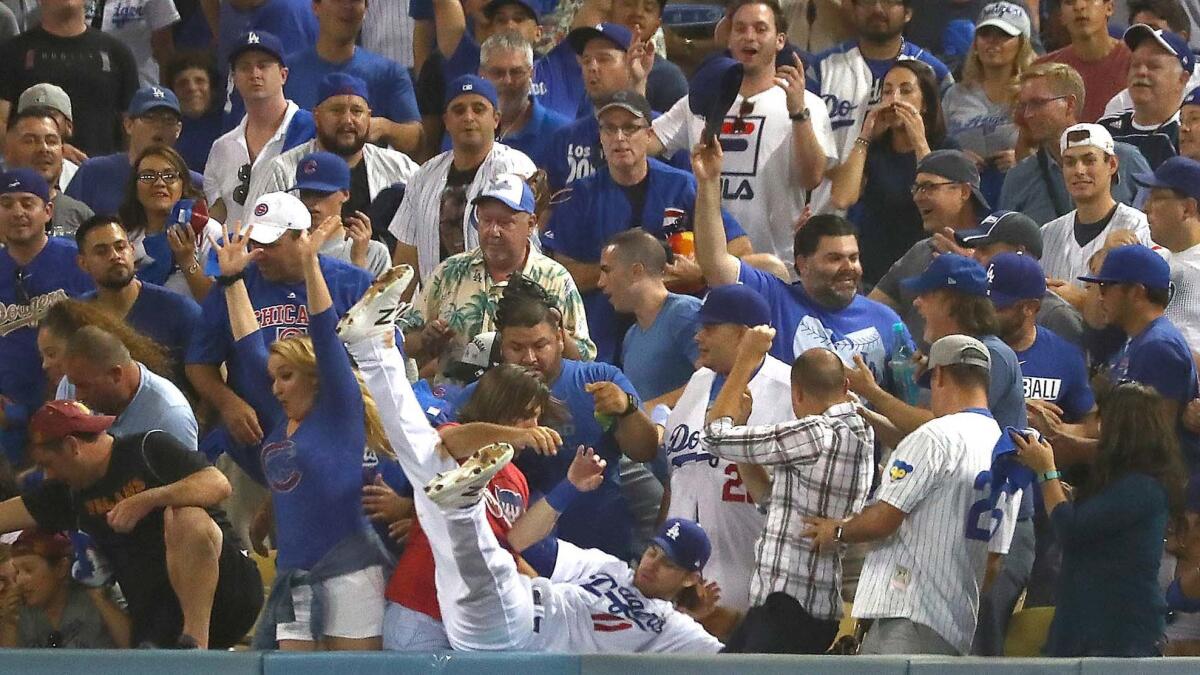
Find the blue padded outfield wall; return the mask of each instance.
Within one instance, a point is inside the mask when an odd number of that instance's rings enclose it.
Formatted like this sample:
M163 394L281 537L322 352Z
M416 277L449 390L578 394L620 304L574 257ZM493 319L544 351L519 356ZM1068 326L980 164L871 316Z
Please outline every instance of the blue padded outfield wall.
M0 672L27 675L198 675L395 675L407 673L513 675L792 675L802 674L837 675L876 673L883 675L1159 675L1200 675L1200 658L1142 659L1002 659L923 657L826 657L723 655L700 657L674 656L584 656L517 653L491 654L450 653L420 654L373 653L287 654L276 652L86 651L44 649L0 651Z

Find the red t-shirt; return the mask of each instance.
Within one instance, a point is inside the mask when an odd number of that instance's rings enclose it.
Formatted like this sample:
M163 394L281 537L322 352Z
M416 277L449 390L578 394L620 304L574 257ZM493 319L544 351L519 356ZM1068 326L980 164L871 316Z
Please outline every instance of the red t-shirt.
M435 581L435 566L429 541L418 521L414 522L403 552L388 585L386 593L387 599L441 621ZM511 463L502 469L489 481L485 498L489 523L498 540L507 548L506 534L514 521L526 510L529 499L529 488L523 473Z
M1057 62L1069 65L1079 71L1085 86L1085 101L1078 117L1080 122L1094 123L1101 117L1107 104L1111 98L1126 88L1131 57L1131 52L1123 41L1118 41L1108 55L1098 61L1085 61L1079 58L1071 45L1039 58L1035 63L1050 62Z

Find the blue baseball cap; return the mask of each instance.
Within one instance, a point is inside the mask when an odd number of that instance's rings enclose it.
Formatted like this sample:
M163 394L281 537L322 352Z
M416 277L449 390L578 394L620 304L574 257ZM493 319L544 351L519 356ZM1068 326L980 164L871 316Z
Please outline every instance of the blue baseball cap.
M334 154L326 151L318 151L305 155L299 162L296 169L294 190L310 190L318 192L329 193L350 189L351 183L351 173L346 161Z
M147 86L138 89L133 95L127 113L132 116L137 117L143 115L152 110L161 108L169 110L181 116L180 106L176 94L168 88L156 86Z
M903 280L901 284L907 290L918 295L945 288L969 295L986 296L988 291L987 274L983 267L976 260L955 254L942 254L934 259L928 268L920 275Z
M1156 188L1169 189L1191 198L1200 201L1200 162L1184 156L1175 156L1166 160L1156 169L1151 173L1136 174L1133 179L1140 185L1150 188Z
M1191 105L1200 105L1200 86L1197 86L1187 93L1183 99L1180 107Z
M474 206L483 200L494 199L515 211L534 214L536 204L532 190L521 176L509 173L510 174L500 174L493 178L471 202Z
M692 113L705 119L705 136L718 137L723 127L725 117L735 101L741 86L744 75L744 65L723 52L716 52L705 59L695 70L689 84L689 108Z
M469 94L478 95L488 100L494 108L498 106L498 94L493 84L489 81L476 75L469 74L458 77L448 85L444 105L449 106L458 96Z
M233 64L242 53L252 50L262 51L276 58L280 63L284 65L284 48L280 39L271 32L260 30L254 30L241 34L234 43L235 45L228 57L229 63Z
M628 50L632 44L633 36L629 28L617 23L606 22L592 26L586 26L573 29L568 33L566 40L576 54L582 54L589 41L596 38L602 38L607 40L623 51Z
M1160 48L1177 58L1184 71L1190 77L1195 65L1195 58L1186 40L1177 34L1168 30L1157 29L1145 24L1135 24L1127 29L1123 36L1123 40L1131 51L1147 39L1153 39Z
M540 13L537 7L531 2L527 0L492 0L483 7L482 12L484 16L490 20L499 9L506 5L518 5L529 11L532 15L534 21L540 21Z
M0 174L0 195L6 194L27 193L36 195L44 202L50 202L50 188L43 176L31 168L15 168Z
M699 524L691 520L680 518L670 518L663 523L655 537L651 540L651 544L659 547L677 565L688 571L701 571L711 555L711 545L708 535Z
M1023 300L1041 299L1045 295L1046 287L1044 273L1039 263L1033 256L1007 252L995 256L991 259L986 273L988 281L988 296L996 308L1003 309Z
M751 327L761 325L769 325L771 321L770 309L765 299L754 289L744 284L737 283L713 287L702 301L697 318L700 324L717 324L728 323Z
M1094 276L1079 276L1079 280L1092 283L1129 284L1139 284L1151 289L1168 289L1170 285L1170 266L1160 255L1150 248L1140 244L1131 244L1118 247L1109 251L1099 273Z
M317 103L319 104L332 97L345 95L361 97L370 106L367 84L363 79L346 73L336 72L324 76L317 85Z

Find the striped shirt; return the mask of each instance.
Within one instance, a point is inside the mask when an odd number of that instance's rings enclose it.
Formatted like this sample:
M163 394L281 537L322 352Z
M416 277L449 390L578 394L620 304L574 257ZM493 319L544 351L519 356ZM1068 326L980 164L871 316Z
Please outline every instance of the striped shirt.
M895 533L874 545L865 560L853 608L855 618L906 618L930 628L965 655L969 651L976 626L979 598L989 550L1007 552L1019 498L1004 502L999 514L995 513L986 476L992 462L992 450L1000 435L1000 428L987 412L971 409L931 420L906 437L893 452L884 468L883 480L874 497L908 514Z
M798 600L804 609L816 619L833 620L841 618L841 556L818 555L808 538L801 535L806 517L843 519L862 509L870 486L873 467L874 432L858 415L852 401L831 406L825 413L774 425L735 427L728 416L708 424L702 442L704 450L729 461L756 464L773 468L772 492L765 527L757 543L756 566L751 583L752 605L761 605L770 592L782 591Z
M427 282L441 260L439 256L441 232L439 222L442 195L453 160L453 150L448 150L428 160L413 174L408 182L403 200L388 229L398 241L418 249L418 274L423 283ZM466 191L466 203L470 204L496 175L506 173L516 173L527 179L537 168L524 153L497 142L491 148ZM474 208L466 208L463 217L463 233L466 251L478 247L478 232L471 220Z
M1043 249L1044 253L1040 261L1046 277L1064 280L1077 286L1083 287L1083 282L1078 280L1078 276L1088 274L1088 263L1091 257L1104 246L1108 235L1123 229L1132 230L1139 242L1147 246L1154 247L1146 215L1132 206L1118 203L1108 223L1095 238L1081 246L1075 236L1077 214L1075 210L1042 226Z
M362 46L368 50L384 56L408 68L413 67L413 49L412 38L415 22L409 15L409 0L384 0L367 3L366 13L361 32Z

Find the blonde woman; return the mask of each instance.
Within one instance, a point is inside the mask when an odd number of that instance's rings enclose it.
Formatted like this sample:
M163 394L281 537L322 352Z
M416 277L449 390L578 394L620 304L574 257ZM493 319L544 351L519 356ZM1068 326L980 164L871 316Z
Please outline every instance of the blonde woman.
M1017 128L1012 119L1012 88L1020 74L1031 65L1036 56L1031 45L1031 23L1025 9L1014 3L1001 1L989 4L984 7L976 24L975 37L964 61L961 81L950 88L943 97L943 107L950 135L956 138L963 151L978 164L981 174L981 188L990 203L997 203L1004 176L1016 161Z
M309 315L309 335L285 338L266 347L242 275L247 265L262 256L263 248L248 246L252 226L228 234L225 246L214 242L221 274L217 281L225 292L241 381L246 383L247 401L262 415L265 436L257 458L238 458L241 465L270 488L276 529L278 574L255 639L255 647L300 651L381 649L386 557L362 510L364 447L382 456L394 456L384 435L377 408L362 386L335 332L338 317L318 262L318 250L339 228L337 219L328 219L311 233L305 230L295 234L303 263Z

